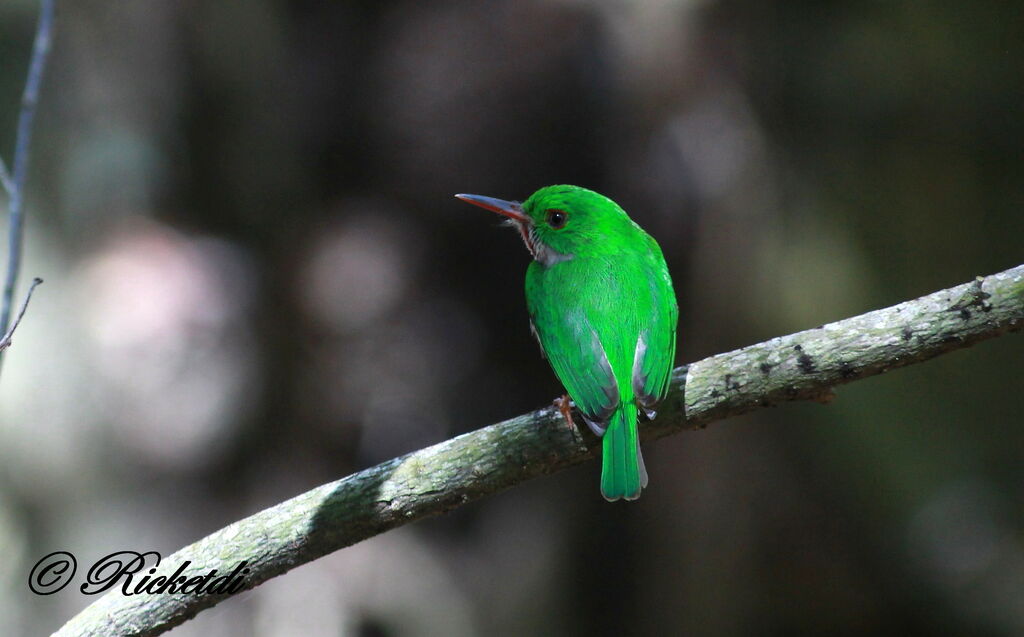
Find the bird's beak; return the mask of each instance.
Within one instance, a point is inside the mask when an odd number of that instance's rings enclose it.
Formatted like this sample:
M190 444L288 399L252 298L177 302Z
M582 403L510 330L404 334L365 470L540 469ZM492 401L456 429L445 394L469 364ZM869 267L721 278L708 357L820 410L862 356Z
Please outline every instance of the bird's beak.
M469 194L456 194L455 197L466 202L502 215L517 222L527 224L531 222L530 218L524 213L520 203L484 196Z

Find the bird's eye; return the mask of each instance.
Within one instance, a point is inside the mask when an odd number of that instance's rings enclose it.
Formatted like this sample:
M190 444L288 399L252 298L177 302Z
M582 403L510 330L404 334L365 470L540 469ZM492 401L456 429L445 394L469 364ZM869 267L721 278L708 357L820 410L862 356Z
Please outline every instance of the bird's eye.
M566 224L568 215L565 211L555 209L547 210L546 222L552 228L558 230L564 228Z

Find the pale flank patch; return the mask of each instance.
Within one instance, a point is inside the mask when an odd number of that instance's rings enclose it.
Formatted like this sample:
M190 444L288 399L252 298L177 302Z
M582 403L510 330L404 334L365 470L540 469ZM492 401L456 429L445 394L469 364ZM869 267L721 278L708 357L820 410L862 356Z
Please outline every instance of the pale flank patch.
M643 362L647 347L644 337L646 334L646 329L638 335L634 357L632 377L632 382L634 393L638 397L644 394L643 390L646 380L642 370Z

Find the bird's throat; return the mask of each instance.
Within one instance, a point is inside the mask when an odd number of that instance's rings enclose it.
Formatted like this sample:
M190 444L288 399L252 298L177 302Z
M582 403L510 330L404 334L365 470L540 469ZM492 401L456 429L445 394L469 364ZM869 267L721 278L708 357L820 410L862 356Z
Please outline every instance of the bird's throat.
M537 235L535 228L529 224L516 221L513 221L519 232L523 240L526 247L534 259L547 267L572 259L575 255L561 253L555 250L540 240Z
M537 259L537 244L539 243L533 230L532 226L524 223L513 221L523 240L526 247L534 259Z

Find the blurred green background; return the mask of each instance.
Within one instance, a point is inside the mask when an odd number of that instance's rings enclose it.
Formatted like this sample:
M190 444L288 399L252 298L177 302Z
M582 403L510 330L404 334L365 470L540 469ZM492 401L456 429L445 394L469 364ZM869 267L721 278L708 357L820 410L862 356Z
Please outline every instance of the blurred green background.
M84 0L59 2L53 54L43 90L31 176L24 276L45 278L7 359L0 389L0 634L47 634L93 600L70 588L46 598L28 592L26 574L40 557L59 548L75 552L82 566L116 550L172 551L265 506L372 464L549 403L561 390L529 334L521 285L528 254L496 218L452 199L456 191L522 199L542 184L577 183L608 194L661 242L681 306L679 363L875 309L1013 266L1024 260L1024 23L1020 4L999 2L563 1L351 2ZM635 505L608 505L598 496L598 464L588 464L339 551L197 616L174 635L676 635L1024 635L1024 386L1021 379L1024 338L1012 336L840 389L833 405L786 405L649 445L650 487ZM0 3L0 151L8 161L37 9L31 0Z

